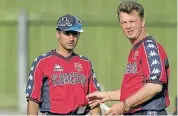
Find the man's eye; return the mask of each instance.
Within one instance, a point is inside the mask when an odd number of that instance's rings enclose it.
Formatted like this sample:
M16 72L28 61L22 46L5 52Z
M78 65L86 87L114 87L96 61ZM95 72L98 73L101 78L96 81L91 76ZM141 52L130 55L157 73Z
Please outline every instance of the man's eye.
M121 24L126 24L126 22L121 22Z
M137 22L133 20L132 20L129 22Z
M73 35L71 36L78 37L79 37L80 33L81 32L73 31L65 31L64 34L68 36Z
M70 36L70 32L66 31L63 33L68 36L69 34Z

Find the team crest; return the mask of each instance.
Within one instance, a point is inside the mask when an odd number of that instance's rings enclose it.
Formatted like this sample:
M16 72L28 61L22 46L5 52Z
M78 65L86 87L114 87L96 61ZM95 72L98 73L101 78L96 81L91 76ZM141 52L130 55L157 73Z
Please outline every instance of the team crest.
M79 63L75 63L75 69L78 71L82 71L82 64Z
M55 64L54 69L54 71L63 71L63 69L59 64Z
M140 52L136 51L133 56L132 59L135 60L137 59L139 53Z

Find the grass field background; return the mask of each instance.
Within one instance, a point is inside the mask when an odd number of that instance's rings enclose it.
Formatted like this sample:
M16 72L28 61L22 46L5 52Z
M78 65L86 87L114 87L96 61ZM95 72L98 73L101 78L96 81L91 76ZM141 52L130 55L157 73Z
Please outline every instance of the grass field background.
M55 26L57 18L62 15L69 13L76 15L83 21L84 29L85 32L81 35L76 51L77 52L88 57L92 61L98 80L105 90L111 90L119 88L121 86L122 78L127 61L127 56L131 46L129 42L120 29L117 19L116 9L121 0L91 0L87 1L81 0L33 0L1 0L0 9L0 32L1 32L0 36L1 40L0 44L1 48L0 51L1 55L0 60L0 69L1 73L0 90L0 108L17 108L17 35L17 20L21 9L23 8L27 11L29 18L29 23L28 58L29 68L34 58L56 47L57 45L55 35ZM176 63L177 65L176 36L177 32L176 13L176 0L157 0L153 1L143 0L137 0L145 7L145 16L147 23L147 31L162 44L167 52L170 61L171 75L169 85L170 98L172 103L167 110L172 111L174 106L174 100L176 96L177 84L177 70Z

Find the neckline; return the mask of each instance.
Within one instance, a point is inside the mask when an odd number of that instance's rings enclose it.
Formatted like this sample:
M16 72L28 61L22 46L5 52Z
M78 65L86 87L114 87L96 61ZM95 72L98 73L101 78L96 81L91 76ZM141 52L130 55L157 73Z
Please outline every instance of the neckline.
M58 53L57 53L56 49L50 51L54 54L52 55L54 55L58 57L63 59L64 60L69 61L75 56L77 55L73 52L70 56L66 57L65 57L62 55Z
M132 47L132 51L133 49L135 51L144 40L152 36L150 35L145 36L142 40L141 40Z

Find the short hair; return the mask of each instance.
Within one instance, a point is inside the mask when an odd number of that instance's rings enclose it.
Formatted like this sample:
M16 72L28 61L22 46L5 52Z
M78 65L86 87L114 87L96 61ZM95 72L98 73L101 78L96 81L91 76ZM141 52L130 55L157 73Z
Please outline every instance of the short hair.
M117 11L118 17L119 19L119 15L122 11L123 12L128 14L134 11L138 12L140 18L144 18L144 9L142 5L134 1L125 1L123 2L119 5Z

